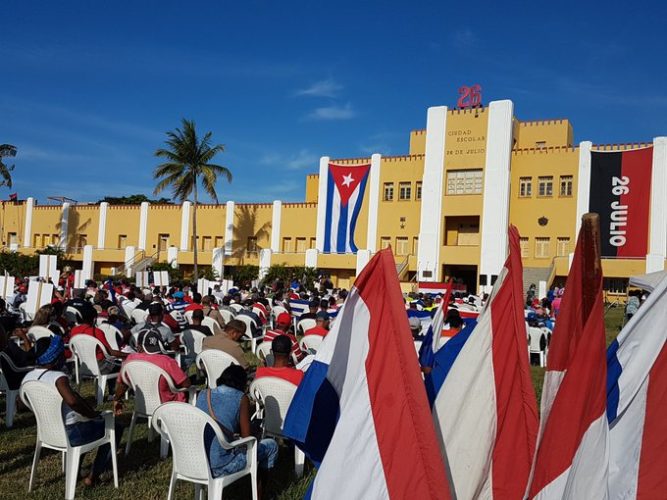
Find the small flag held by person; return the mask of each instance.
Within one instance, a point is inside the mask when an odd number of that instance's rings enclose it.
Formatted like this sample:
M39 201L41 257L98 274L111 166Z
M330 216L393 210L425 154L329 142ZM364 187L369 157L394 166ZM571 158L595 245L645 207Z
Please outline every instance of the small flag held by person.
M319 499L363 498L370 499L403 498L436 499L450 498L443 460L439 452L436 437L407 319L391 250L387 248L377 253L359 276L338 316L335 326L325 338L296 393L285 420L284 434L294 440L319 467L307 496Z

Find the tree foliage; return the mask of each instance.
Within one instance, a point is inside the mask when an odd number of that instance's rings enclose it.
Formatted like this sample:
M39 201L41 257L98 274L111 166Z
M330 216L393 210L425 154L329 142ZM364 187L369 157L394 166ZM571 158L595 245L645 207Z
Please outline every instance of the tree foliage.
M14 165L9 165L5 164L2 160L4 158L11 157L15 157L17 153L17 149L15 146L8 144L0 144L0 187L5 186L11 189L12 185L12 180L11 173L15 167Z
M169 198L162 197L158 199L151 199L147 196L143 194L134 194L126 196L118 197L113 197L107 196L97 202L98 203L106 202L112 205L135 205L140 204L144 202L148 202L152 204L174 204Z

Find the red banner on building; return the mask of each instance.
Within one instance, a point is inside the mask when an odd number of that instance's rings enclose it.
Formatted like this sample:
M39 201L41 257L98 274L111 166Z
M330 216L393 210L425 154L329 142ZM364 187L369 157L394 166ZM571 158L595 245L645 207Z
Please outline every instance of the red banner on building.
M647 255L653 150L653 146L645 148L625 151L591 151L591 173L589 211L600 214L601 256L607 257L643 258Z

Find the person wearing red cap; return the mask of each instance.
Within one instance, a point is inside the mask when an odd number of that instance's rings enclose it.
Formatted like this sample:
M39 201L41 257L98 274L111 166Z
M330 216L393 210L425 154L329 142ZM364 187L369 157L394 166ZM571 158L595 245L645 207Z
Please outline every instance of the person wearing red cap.
M289 313L283 312L276 317L275 324L275 328L266 332L263 339L264 342L271 342L280 335L285 335L290 338L292 343L291 350L291 354L296 362L301 361L305 356L299 345L299 344L295 336L291 333L288 332L292 321L291 317Z

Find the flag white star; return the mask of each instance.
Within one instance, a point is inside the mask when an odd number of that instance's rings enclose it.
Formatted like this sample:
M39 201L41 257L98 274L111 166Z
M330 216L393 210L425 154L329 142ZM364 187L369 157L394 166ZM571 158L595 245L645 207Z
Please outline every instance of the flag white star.
M348 175L344 175L342 185L347 187L354 182L354 180L350 172Z

